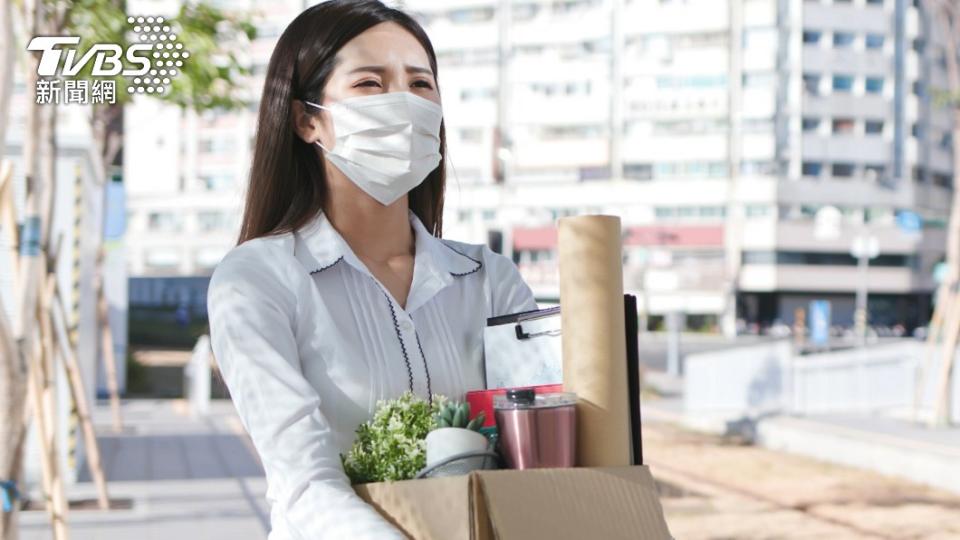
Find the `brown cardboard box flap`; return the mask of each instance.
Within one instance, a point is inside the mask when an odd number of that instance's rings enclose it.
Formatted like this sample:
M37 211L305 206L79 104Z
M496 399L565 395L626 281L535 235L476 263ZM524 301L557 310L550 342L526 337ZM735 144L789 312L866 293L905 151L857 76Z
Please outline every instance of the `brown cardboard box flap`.
M484 500L495 538L506 539L520 538L531 539L572 539L601 538L606 540L627 539L671 539L665 520L654 481L646 466L605 468L542 469L522 471L486 471L475 473L482 485Z
M628 467L479 471L463 476L370 484L355 486L357 493L409 536L417 540L482 540L505 539L545 540L598 538L606 540L629 539L671 539L653 478L646 466Z
M466 475L450 477L356 485L354 489L362 499L374 506L378 511L410 537L419 540L471 539L471 477Z

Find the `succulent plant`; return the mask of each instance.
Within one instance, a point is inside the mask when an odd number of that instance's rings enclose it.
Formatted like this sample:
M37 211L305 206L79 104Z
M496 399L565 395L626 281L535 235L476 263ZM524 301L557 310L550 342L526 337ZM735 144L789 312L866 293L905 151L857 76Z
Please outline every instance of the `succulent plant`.
M439 428L451 427L468 429L474 431L479 431L485 420L485 414L482 410L474 419L470 420L470 407L468 402L446 401L440 407L436 417L436 423Z

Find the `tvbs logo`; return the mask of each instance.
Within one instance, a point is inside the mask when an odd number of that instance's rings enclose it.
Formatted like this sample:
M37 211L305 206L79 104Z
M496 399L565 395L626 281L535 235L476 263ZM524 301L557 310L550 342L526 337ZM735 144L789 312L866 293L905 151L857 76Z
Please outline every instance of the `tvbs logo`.
M150 69L151 65L150 54L154 47L150 44L132 44L124 52L120 45L109 43L96 43L78 60L76 47L80 44L80 38L75 36L43 36L33 38L28 45L27 50L42 52L37 72L39 76L51 77L56 75L75 76L93 59L91 74L96 77L104 77L120 75L127 76L145 75ZM139 67L125 69L121 58L125 58L128 63ZM73 46L65 49L57 47Z
M115 43L93 43L81 56L80 52L80 38L76 36L38 36L33 38L27 46L28 50L41 53L37 74L43 79L38 81L38 103L42 94L56 100L59 81L50 79L57 76L67 78L76 76L89 65L92 77L115 77L119 75L128 79L127 93L165 93L172 78L178 75L190 53L184 49L170 25L163 17L129 16L126 22L132 27L133 43L124 47ZM77 90L81 85L86 86L85 81L65 80L62 88L66 91ZM94 85L100 83L113 85L111 80L93 81Z

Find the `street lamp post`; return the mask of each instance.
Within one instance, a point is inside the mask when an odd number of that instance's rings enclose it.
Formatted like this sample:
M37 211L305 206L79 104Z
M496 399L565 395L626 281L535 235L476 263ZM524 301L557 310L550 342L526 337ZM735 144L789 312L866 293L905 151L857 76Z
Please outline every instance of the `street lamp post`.
M879 255L879 243L877 237L869 234L866 229L864 216L860 233L854 238L851 248L851 255L858 260L858 280L856 292L856 305L854 321L857 346L861 347L865 346L868 320L868 278L869 260Z

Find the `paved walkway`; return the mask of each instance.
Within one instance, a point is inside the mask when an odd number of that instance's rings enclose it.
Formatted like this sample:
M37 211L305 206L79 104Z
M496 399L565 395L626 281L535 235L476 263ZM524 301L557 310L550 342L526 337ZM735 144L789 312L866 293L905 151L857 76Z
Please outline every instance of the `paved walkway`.
M182 400L135 400L123 403L124 432L116 435L111 432L107 407L99 407L94 416L112 500L129 499L133 507L108 511L72 509L68 516L71 540L242 540L265 539L269 526L269 512L264 499L265 485L262 469L236 418L231 402L213 401L210 414L203 418L191 418ZM52 540L47 514L41 510L21 513L21 540ZM85 470L78 484L68 487L68 498L73 501L95 498L95 490Z

